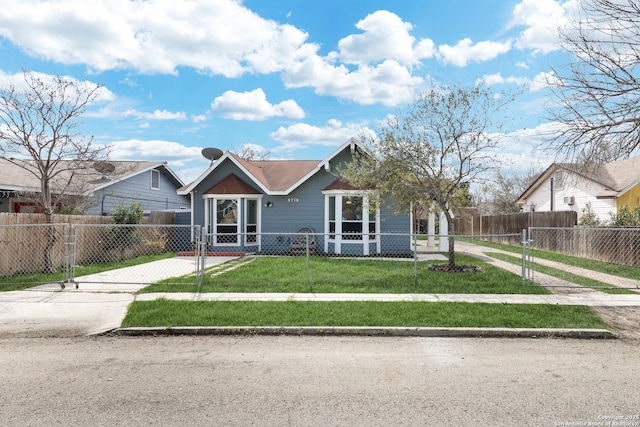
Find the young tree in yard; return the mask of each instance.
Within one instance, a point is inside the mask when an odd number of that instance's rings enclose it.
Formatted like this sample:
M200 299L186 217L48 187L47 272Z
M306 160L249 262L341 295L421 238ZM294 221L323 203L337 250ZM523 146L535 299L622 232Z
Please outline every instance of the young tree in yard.
M0 155L35 176L39 182L39 188L30 190L38 196L37 204L44 214L48 223L52 223L52 216L60 199L69 195L74 175L93 161L103 156L103 149L94 147L92 139L79 134L78 127L80 118L90 104L95 101L100 93L101 86L60 76L54 77L23 71L23 80L18 84L0 88ZM51 251L57 239L54 227L49 227L46 244L44 250L45 272L51 272L55 270L51 257ZM30 161L19 160L25 158Z
M114 249L119 251L119 260L122 261L125 259L126 250L135 246L143 241L143 237L137 227L125 225L137 225L141 224L144 216L144 210L141 204L135 202L127 206L119 204L116 208L111 211L111 223L115 225L107 230L105 250L110 250Z
M547 79L557 99L548 107L552 118L559 124L557 132L551 143L551 148L560 153L566 158L581 162L600 163L626 157L640 149L640 0L579 0L568 26L560 30L561 48L570 56L565 66L555 68Z
M369 154L356 155L355 161L349 164L342 173L342 177L358 188L373 188L382 196L390 196L404 206L421 201L427 206L432 202L444 213L448 221L449 246L448 269L455 270L452 211L464 204L468 198L467 183L473 184L475 178L497 168L501 138L498 132L503 124L503 110L513 99L512 95L492 93L484 84L470 87L455 87L448 89L433 89L422 94L405 111L386 120L374 138L362 137L370 150Z

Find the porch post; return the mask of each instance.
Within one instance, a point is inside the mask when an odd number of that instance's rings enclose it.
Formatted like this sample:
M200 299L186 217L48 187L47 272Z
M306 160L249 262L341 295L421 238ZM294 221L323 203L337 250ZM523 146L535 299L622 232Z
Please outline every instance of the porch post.
M428 218L428 231L427 229L428 237L428 242L427 247L435 247L435 228L436 216L434 211L435 205L432 203L429 209Z
M440 211L439 222L439 233L440 237L439 242L439 252L448 252L449 248L448 231L448 222L444 211Z
M342 234L342 195L336 195L335 210L336 223L335 230L336 228L335 241L335 254L341 254Z

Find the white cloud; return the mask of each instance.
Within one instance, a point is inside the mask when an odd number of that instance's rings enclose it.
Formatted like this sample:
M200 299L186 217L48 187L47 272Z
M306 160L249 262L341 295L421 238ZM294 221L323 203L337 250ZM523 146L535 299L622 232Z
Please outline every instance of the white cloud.
M192 115L192 121L195 123L201 123L207 120L207 116L206 114L203 114L199 115Z
M32 71L31 74L34 78L47 82L53 83L54 79L60 77L73 83L80 88L84 88L89 91L92 91L97 89L96 94L95 102L105 102L112 101L116 98L115 94L103 86L98 88L99 85L94 82L86 80L82 81L68 76L56 76L38 72ZM0 87L7 87L12 86L19 91L23 91L27 89L26 81L22 72L12 74L8 74L0 70Z
M122 114L125 116L131 116L142 119L149 120L177 120L182 121L187 119L187 116L185 112L172 112L165 110L156 110L151 113L145 112L141 112L134 109L129 109Z
M363 65L353 72L343 65L333 65L324 58L314 56L289 68L283 75L283 81L288 88L313 87L317 94L333 96L351 101L363 105L369 105L379 103L388 106L395 106L413 99L416 93L424 85L424 78L413 76L410 70L393 60L387 60L374 66Z
M276 131L271 133L270 137L281 144L270 151L275 153L282 152L288 152L312 146L326 146L333 147L338 146L352 137L356 138L363 134L373 135L373 131L363 124L351 123L344 124L338 120L333 119L328 121L326 125L321 127L302 123L295 124L287 127L281 127Z
M572 1L568 1L564 3L554 0L524 0L514 7L513 15L509 27L522 26L526 27L521 33L514 46L520 49L532 49L543 53L547 53L552 51L558 49L558 28L566 24L566 11L572 8Z
M548 72L541 72L534 77L531 83L530 88L531 91L538 91L542 90L551 86L555 86L560 84L560 80L558 78L554 73Z
M413 68L419 66L420 59L432 57L436 51L430 39L416 40L409 32L413 25L402 21L396 14L385 11L374 12L356 24L364 33L346 36L338 45L339 52L318 56L319 44L307 42L308 34L289 24L282 24L260 17L237 0L219 0L212 2L174 2L159 0L112 0L107 3L101 2L65 0L25 0L0 9L0 34L31 56L66 64L85 64L91 71L133 70L139 73L177 73L180 67L190 67L202 73L236 78L248 73L260 74L283 73L282 77L288 87L311 87L320 95L333 96L365 105L380 103L391 107L410 100L424 80L413 75ZM301 109L291 102L280 105L285 116L299 117ZM357 69L348 69L347 64L356 64ZM136 84L130 80L124 80L124 84Z
M289 118L300 119L306 116L301 107L293 100L286 100L276 104L272 104L267 101L266 95L262 89L259 88L249 92L242 92L228 91L216 98L211 105L211 110L226 118L236 120L244 120L261 121L276 116L283 116Z
M307 34L289 25L280 25L273 21L262 18L235 0L192 2L112 0L106 2L63 0L25 0L0 8L0 34L32 56L67 64L87 64L90 69L97 71L124 69L134 69L142 73L177 73L177 67L186 66L208 73L236 77L248 72L268 73L282 70L287 63L313 51L315 47L305 44Z
M172 171L176 173L185 183L191 182L201 174L209 166L210 162L202 157L200 147L190 147L176 142L160 140L148 140L130 139L128 140L115 141L108 145L109 151L109 155L112 160L165 161L167 162Z
M507 53L511 48L511 42L508 41L504 43L485 41L474 44L471 39L466 38L459 41L456 45L452 46L446 44L438 46L438 51L442 59L445 64L451 64L460 67L464 67L470 62L483 62L491 60L502 54Z
M501 84L514 84L528 88L532 92L540 91L552 85L560 83L558 79L553 73L547 72L540 72L532 79L525 77L517 77L513 76L505 77L500 73L485 75L476 81L476 84L481 81L490 86Z
M338 42L339 53L333 54L344 62L352 64L364 64L392 59L402 64L409 65L417 63L420 59L433 57L435 53L434 42L428 39L424 39L416 43L416 39L408 33L413 28L410 23L404 22L395 14L385 10L379 10L369 15L355 25L364 33L347 36Z
M514 84L524 86L528 86L531 82L531 80L525 77L514 77L516 76L503 77L501 73L494 73L496 74L485 75L478 81L476 81L476 85L480 81L484 82L486 85L491 86L501 84Z
M197 147L189 147L175 142L160 140L148 140L131 139L127 140L116 141L108 144L110 158L117 160L158 160L167 161L171 159L184 161L191 160L200 160L201 156L201 149Z

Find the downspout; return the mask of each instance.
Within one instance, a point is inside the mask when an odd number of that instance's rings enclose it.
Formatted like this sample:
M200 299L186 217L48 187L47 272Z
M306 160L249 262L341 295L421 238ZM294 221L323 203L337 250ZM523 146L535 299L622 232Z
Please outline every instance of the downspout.
M192 191L188 194L190 194L190 209L191 235L191 242L195 242L195 232L194 225L195 227L194 220L194 195L195 191Z
M554 199L555 199L554 194L554 180L553 176L550 180L550 196L551 198L550 203L550 211L554 211L555 204Z

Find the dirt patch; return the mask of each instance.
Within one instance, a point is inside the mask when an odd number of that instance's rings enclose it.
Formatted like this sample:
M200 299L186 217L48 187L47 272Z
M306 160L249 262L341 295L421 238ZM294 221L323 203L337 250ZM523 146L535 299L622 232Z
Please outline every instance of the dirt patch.
M593 307L595 312L602 317L603 320L610 325L613 331L619 334L622 338L640 341L640 307Z
M433 264L428 266L429 270L441 272L465 272L480 273L484 271L481 267L474 266L470 265L454 265L452 266L448 264Z

